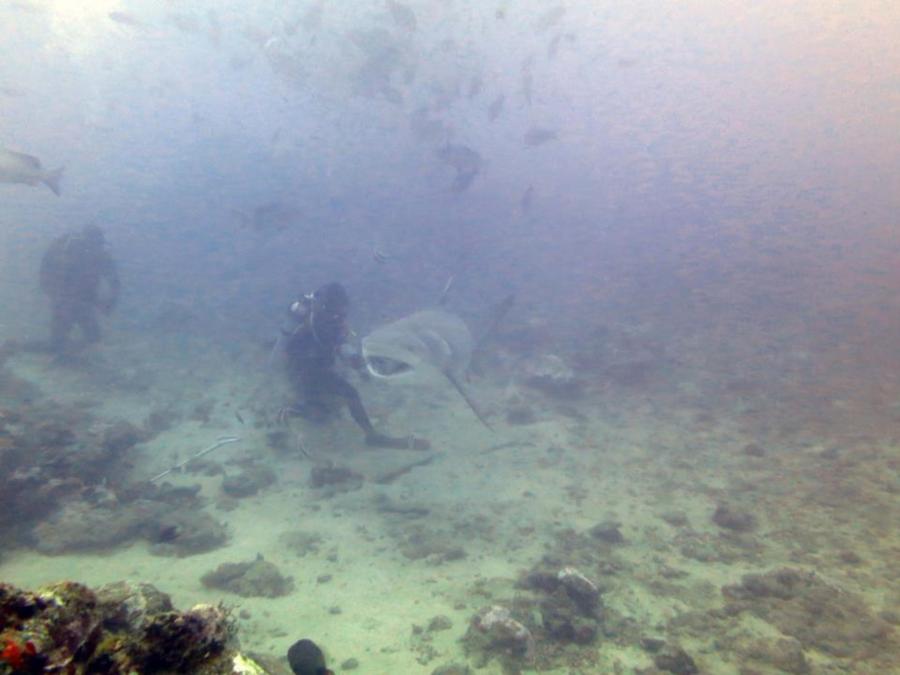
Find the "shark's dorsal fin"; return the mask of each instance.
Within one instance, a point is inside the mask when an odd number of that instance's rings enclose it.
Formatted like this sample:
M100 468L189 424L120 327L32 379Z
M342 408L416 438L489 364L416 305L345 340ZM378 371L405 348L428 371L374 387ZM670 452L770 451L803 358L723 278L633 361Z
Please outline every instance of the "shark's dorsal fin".
M489 423L453 373L449 371L444 371L444 373L447 378L452 384L482 424L488 429L493 432L494 431L493 427Z

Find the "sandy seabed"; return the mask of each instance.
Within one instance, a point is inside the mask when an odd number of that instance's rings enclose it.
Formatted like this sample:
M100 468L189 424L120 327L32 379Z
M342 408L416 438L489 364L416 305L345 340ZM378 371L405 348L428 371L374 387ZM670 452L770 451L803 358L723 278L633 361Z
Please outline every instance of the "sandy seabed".
M28 589L61 578L97 585L119 580L147 581L170 595L178 607L223 602L234 607L244 650L280 656L299 637L311 637L326 650L332 669L354 665L363 673L427 673L451 663L484 665L479 672L622 673L655 672L648 640L657 638L684 649L702 673L900 673L896 608L900 606L900 448L888 433L838 433L799 410L765 414L766 386L734 386L718 397L704 390L704 381L683 381L663 373L645 380L588 389L582 397L561 401L536 391L475 380L472 388L493 413L495 432L484 429L451 390L425 386L400 393L364 382L361 390L379 426L397 433L413 432L431 439L433 456L424 453L366 449L347 414L320 425L298 420L278 429L247 405L247 393L258 385L210 373L202 384L208 414L190 418L132 449L132 478L153 475L230 433L242 439L205 458L232 473L249 460L273 469L278 480L251 497L233 498L222 495L222 476L182 471L165 478L174 485L200 484L207 511L228 527L226 546L186 557L159 557L142 541L110 550L47 556L25 546L6 551L0 562L0 579ZM576 567L601 588L606 619L591 644L563 646L535 662L466 653L464 637L477 611L535 593L516 584L528 571L561 563ZM61 401L94 398L97 416L141 422L149 412L146 392L104 396L108 386L86 365L59 371L36 356L20 356L7 367ZM798 597L791 607L727 592L749 574L764 574L786 568L812 575L837 597L852 597L842 618L804 632L792 628L824 611L842 612L840 604L821 606L821 596ZM246 598L203 586L201 577L222 563L253 560L259 554L293 579L293 590L279 598ZM345 485L312 487L309 474L314 466L345 466L363 478ZM858 610L868 612L880 629L855 636L850 627ZM618 529L624 541L608 543L589 534L601 522ZM311 535L307 549L291 548L282 535L299 531ZM534 419L505 418L509 406L529 408ZM273 429L289 441L272 448ZM180 406L196 402L186 386Z

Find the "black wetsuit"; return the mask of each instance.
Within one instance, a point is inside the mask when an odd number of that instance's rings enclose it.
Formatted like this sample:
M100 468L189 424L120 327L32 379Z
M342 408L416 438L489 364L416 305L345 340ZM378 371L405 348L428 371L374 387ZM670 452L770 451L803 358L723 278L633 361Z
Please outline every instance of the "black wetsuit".
M50 347L53 352L61 353L67 348L69 335L75 326L80 327L85 344L91 344L100 339L100 328L96 313L98 309L106 313L112 310L118 297L119 281L115 263L105 246L102 236L91 237L76 233L71 233L62 236L52 242L42 260L40 272L41 287L51 301L51 330ZM100 291L101 281L107 284L106 298L101 298Z
M360 395L352 385L335 371L335 367L340 348L345 342L349 331L346 326L344 313L332 311L325 307L314 310L315 300L308 296L293 305L289 313L293 325L288 329L282 331L286 339L285 350L290 381L302 403L295 408L296 413L305 416L324 416L329 410L327 398L336 397L346 402L352 417L365 434L366 443L370 446L424 450L431 447L427 440L411 437L393 437L376 431L363 405ZM351 365L358 368L362 366L361 359Z
M345 401L354 420L369 437L376 434L356 389L334 370L338 351L345 340L347 332L343 321L317 321L313 330L313 321L307 320L288 333L285 348L289 378L297 394L303 401L305 411L318 408L321 412L327 411L328 402L325 397L337 397Z

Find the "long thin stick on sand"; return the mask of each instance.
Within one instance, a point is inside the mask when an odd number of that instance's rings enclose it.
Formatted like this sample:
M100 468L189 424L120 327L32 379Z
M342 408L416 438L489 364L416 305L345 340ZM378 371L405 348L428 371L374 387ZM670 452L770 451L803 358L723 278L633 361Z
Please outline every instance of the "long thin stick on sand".
M217 438L215 443L157 475L151 478L149 482L155 482L175 471L179 470L191 462L204 456L225 445L240 441L240 437L230 436L224 436Z

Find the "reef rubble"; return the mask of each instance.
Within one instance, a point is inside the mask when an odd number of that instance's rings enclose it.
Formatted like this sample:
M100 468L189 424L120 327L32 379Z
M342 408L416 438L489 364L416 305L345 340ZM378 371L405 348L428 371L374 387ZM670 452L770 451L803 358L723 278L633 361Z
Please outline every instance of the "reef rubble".
M0 582L0 675L58 672L80 675L88 673L115 675L123 674L172 672L211 675L239 673L265 674L265 670L240 651L234 622L224 606L198 605L186 611L175 610L169 597L149 584L113 583L94 590L74 582L66 581L27 591Z

